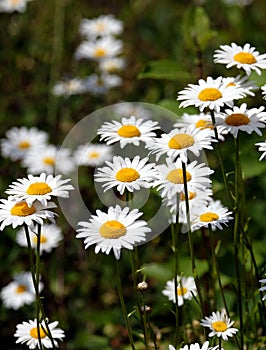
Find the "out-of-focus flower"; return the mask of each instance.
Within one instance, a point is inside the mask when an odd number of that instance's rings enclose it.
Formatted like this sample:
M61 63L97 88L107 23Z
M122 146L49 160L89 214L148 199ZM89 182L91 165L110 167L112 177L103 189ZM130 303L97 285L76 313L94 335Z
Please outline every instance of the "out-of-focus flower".
M120 86L122 83L122 79L119 75L111 74L104 73L100 75L96 74L92 74L85 79L84 82L86 91L96 96L99 95L103 95L107 93L110 89Z
M110 57L112 58L108 58L102 59L99 63L99 69L104 73L115 73L120 71L125 68L125 61L123 58L115 57Z
M61 81L58 81L54 86L52 90L53 94L59 96L64 96L68 97L72 95L81 94L85 92L86 92L86 86L84 80L85 79L75 78L68 78L70 79L65 79Z
M4 12L9 13L16 12L16 11L21 13L26 11L27 5L28 2L33 0L1 0L0 3L0 12Z
M89 39L93 39L97 37L116 35L120 35L123 31L123 22L115 18L112 14L107 14L109 15L102 15L97 18L89 19L82 19L80 25L79 32L80 30L81 35L83 35Z
M78 166L88 166L95 167L103 164L106 160L110 160L112 157L112 147L108 146L109 145L97 144L93 144L87 143L89 144L80 145L76 151L74 152L73 156Z
M178 306L182 306L183 305L185 300L190 300L195 296L197 295L197 291L195 282L193 277L191 277L177 276L177 290ZM175 283L174 278L173 280L167 281L165 289L162 292L163 295L167 296L167 298L175 303L176 303L175 292Z

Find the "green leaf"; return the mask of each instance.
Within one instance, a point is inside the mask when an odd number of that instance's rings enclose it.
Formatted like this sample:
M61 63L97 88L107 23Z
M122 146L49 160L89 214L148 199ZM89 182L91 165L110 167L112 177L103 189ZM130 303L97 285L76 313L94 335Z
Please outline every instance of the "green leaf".
M179 79L184 79L184 80L189 78L189 73L182 70L179 65L178 62L170 60L162 59L163 60L158 60L150 61L146 67L145 67L144 71L138 74L138 78L141 79L145 78L160 79L175 80Z

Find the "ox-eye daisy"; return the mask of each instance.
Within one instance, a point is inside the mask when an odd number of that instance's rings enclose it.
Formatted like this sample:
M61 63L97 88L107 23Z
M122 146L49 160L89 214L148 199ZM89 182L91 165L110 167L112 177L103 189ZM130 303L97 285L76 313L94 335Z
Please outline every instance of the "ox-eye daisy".
M262 86L261 87L263 98L264 99L266 99L266 84Z
M157 136L154 130L159 129L158 122L149 120L145 121L141 118L136 118L134 115L128 118L124 118L120 121L116 121L106 122L100 127L97 133L100 135L100 140L104 140L107 144L111 144L119 142L122 149L129 143L139 147L140 141L145 143Z
M90 143L86 144L80 145L74 153L73 156L76 162L79 166L90 166L95 167L103 164L106 160L110 160L112 157L112 147L106 145L100 144L91 144Z
M258 88L259 87L255 85L254 81L249 81L249 77L248 75L244 75L244 76L239 75L235 77L227 77L223 78L223 82L227 84L229 86L237 86L243 89L244 96L245 95L255 96L255 93L251 90L257 90Z
M30 207L34 201L39 201L43 206L47 206L47 201L51 200L52 197L57 197L68 198L69 196L68 191L74 189L73 185L67 184L70 180L70 179L61 180L61 175L55 176L43 173L38 176L34 176L29 173L28 178L23 178L19 179L15 182L13 182L5 192L10 195L10 198L16 201L25 201Z
M211 142L215 141L214 136L211 129L207 128L203 129L196 128L193 126L189 126L181 129L173 129L170 133L161 135L161 138L154 139L146 144L146 146L152 153L156 154L157 162L161 155L165 154L174 161L178 156L186 164L191 154L197 157L200 155L200 151L204 149L213 149Z
M198 80L198 85L193 84L189 84L187 88L179 92L177 100L184 100L180 103L180 107L186 107L192 105L199 107L201 113L206 108L219 112L221 107L225 105L232 106L233 104L233 100L242 98L244 95L243 89L237 86L228 86L228 84L224 82L222 76L215 79L211 77L207 77L206 81L202 79Z
M79 30L81 34L85 36L89 39L93 39L97 37L100 37L109 35L118 35L122 33L123 29L123 23L119 20L115 18L112 14L107 14L109 15L100 15L99 17L91 19L86 19L86 18L81 20Z
M112 57L110 58L106 58L100 61L99 64L99 69L104 73L115 73L122 70L125 66L125 60L122 58L116 57Z
M100 95L106 94L111 88L119 87L122 83L122 78L119 76L115 74L110 74L104 73L102 74L93 74L89 75L85 80L84 78L84 82L86 89L86 91L95 96Z
M23 127L17 128L19 127L14 127L10 129L6 132L6 139L1 139L1 149L3 157L8 157L12 160L15 161L23 159L26 154L31 150L42 145L46 145L48 137L47 133L41 131L34 127L30 128Z
M48 219L53 222L56 215L55 213L49 210L50 209L56 208L56 205L52 202L47 203L47 206L44 206L38 201L30 207L28 205L25 201L19 202L16 203L14 200L8 199L0 199L0 221L1 223L0 230L3 230L6 226L11 225L15 228L24 224L31 227L34 223L43 224L43 219Z
M152 182L155 178L156 171L154 169L154 163L148 163L148 158L146 157L141 160L139 156L135 156L131 161L129 158L123 158L120 156L113 156L113 162L106 161L107 166L98 169L97 173L95 175L95 181L103 183L102 187L106 189L103 190L106 191L111 188L116 187L118 192L122 195L126 190L130 192L144 188L148 188L152 186Z
M32 304L35 300L35 290L34 285L32 280L32 276L31 272L23 272L14 276L13 280L9 284L2 288L1 293L1 298L5 307L17 310L24 305ZM43 284L39 281L39 291L43 290Z
M40 235L40 253L45 252L50 253L52 249L57 247L59 243L63 238L63 236L60 228L55 224L43 224L41 228ZM19 245L26 247L28 247L28 244L24 229L20 229L17 233L16 240ZM37 245L37 238L36 231L37 233L37 228L31 228L33 229L29 229L29 234L31 245L31 247L36 249Z
M27 2L32 1L33 0L1 0L0 3L0 12L2 12L11 13L16 11L21 13L26 11L27 6Z
M248 43L247 43L242 47L236 44L235 42L230 45L221 45L219 49L215 51L214 56L214 62L217 63L225 64L227 69L235 65L239 69L245 70L246 74L250 75L251 71L255 70L257 74L261 75L261 69L266 69L266 54L261 54L253 47Z
M53 322L48 324L49 332L48 332L46 323L44 320L40 322L39 329L38 333L38 327L37 320L35 319L33 320L29 320L28 322L24 321L23 323L16 326L16 333L13 335L17 338L16 342L17 344L21 343L22 344L26 343L29 349L36 349L36 348L40 349L38 334L39 333L41 343L44 348L54 348L53 343L58 348L58 340L62 341L65 336L63 330L57 327L58 321ZM53 341L48 337L48 333L50 333Z
M266 158L266 141L262 142L260 142L255 144L255 145L260 147L259 148L258 150L262 152L261 156L260 156L259 160L261 160L265 158Z
M191 277L177 276L177 290L178 306L182 306L183 305L185 300L190 300L195 296L197 295L197 291L195 282L193 277ZM163 295L167 296L167 298L175 303L176 303L175 292L175 283L174 278L173 280L167 281L165 288L162 292Z
M201 325L205 327L210 328L211 331L208 336L211 337L215 336L220 337L222 337L223 340L227 341L229 336L230 337L231 337L238 332L238 329L231 327L235 321L231 321L229 317L223 312L216 311L218 312L212 312L212 315L201 320Z
M265 107L263 106L258 108L254 108L248 109L246 103L242 103L240 107L236 106L231 109L226 109L224 113L220 113L216 115L216 119L217 129L222 128L220 131L222 134L225 130L226 133L230 133L236 138L239 131L243 131L249 134L255 132L261 136L262 134L260 128L265 128L266 118L266 112L264 111Z
M178 349L180 350L218 350L218 345L214 347L209 347L209 341L206 341L202 346L202 348L199 343L194 343L189 345L181 346L183 347ZM169 345L169 350L175 350L175 348L171 345ZM224 349L219 349L222 350Z
M56 82L52 90L53 94L57 96L62 96L69 97L69 96L83 93L87 90L86 89L85 83L83 79L78 78L74 77L76 78L67 78L61 81Z
M116 207L109 207L108 212L106 213L99 210L96 211L96 215L92 215L91 219L87 222L79 222L78 225L83 227L76 230L78 231L77 238L84 238L85 249L92 245L96 244L95 249L96 254L100 251L108 255L112 249L117 260L120 258L121 248L125 248L131 250L133 249L134 245L145 242L147 233L151 232L151 228L147 227L147 222L143 220L138 220L142 213L135 209L131 211L128 207L122 208L116 204Z
M262 292L266 291L266 285L262 286L259 290ZM263 283L265 284L266 283L266 279L262 279L258 282ZM262 299L263 300L265 300L266 299L266 295L264 295Z

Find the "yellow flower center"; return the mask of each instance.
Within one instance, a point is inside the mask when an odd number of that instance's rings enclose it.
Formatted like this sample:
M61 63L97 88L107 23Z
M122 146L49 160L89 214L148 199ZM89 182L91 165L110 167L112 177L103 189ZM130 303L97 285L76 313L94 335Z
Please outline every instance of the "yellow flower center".
M240 113L234 113L236 114L232 114L225 119L226 124L232 126L237 126L246 125L248 124L250 120L249 117L244 114Z
M222 98L222 94L218 89L214 88L205 88L200 92L198 96L199 100L204 101L215 101L221 98Z
M29 207L26 202L19 202L21 203L16 203L11 209L11 215L18 216L27 216L31 215L36 212L36 210L34 206Z
M100 58L106 56L106 50L105 50L101 48L96 48L94 52L94 56L97 58Z
M188 200L191 200L196 197L197 193L196 195L196 192L193 192L189 191ZM186 193L182 192L180 194L180 199L183 201L187 200L186 199L185 194Z
M88 154L88 158L90 159L93 158L94 159L99 158L100 154L99 152L92 152Z
M32 184L28 187L28 188L26 192L27 194L32 195L44 195L48 193L52 192L52 190L50 186L45 183L41 182L37 182Z
M174 149L181 149L189 147L193 145L194 143L195 142L193 137L187 134L177 134L173 136L168 143L169 148Z
M55 163L55 159L52 157L46 157L43 159L43 163L47 165L52 165L52 167Z
M177 291L178 296L184 296L188 291L189 290L185 287L179 287L178 286Z
M103 22L98 22L96 25L97 30L100 32L104 31L106 27L106 24Z
M200 221L204 222L208 222L215 221L219 219L219 216L215 213L211 212L207 212L205 213L200 215Z
M137 127L133 125L123 125L122 128L121 126L117 132L119 136L127 138L137 137L141 135L141 133Z
M253 64L257 62L257 61L253 54L246 52L240 52L233 56L235 61L236 61L243 64Z
M198 120L196 124L196 128L204 129L208 128L213 129L213 124L212 122L207 120L201 119L202 120Z
M140 177L140 175L135 169L131 168L124 168L120 170L116 173L116 178L118 181L125 182L132 182L136 180Z
M227 330L227 324L223 321L216 321L212 323L212 325L213 329L217 332L223 332Z
M9 0L9 3L13 6L15 6L21 3L21 0Z
M47 238L42 234L40 236L40 243L42 244L47 242ZM33 241L36 245L37 243L37 236L34 236L33 239Z
M38 332L37 327L35 327L31 329L30 332L30 336L33 338L38 339ZM39 327L39 331L40 337L41 339L46 337L46 335L43 329Z
M108 221L101 225L100 229L99 227L100 234L103 238L110 239L116 239L126 234L126 228L123 224L118 221L114 220L110 220L112 221Z
M236 86L237 85L233 82L231 82L226 85L228 87L232 86Z
M19 148L22 149L26 149L30 147L30 143L27 141L21 141L18 145Z
M166 178L169 181L176 184L183 184L184 182L183 171L180 167L179 169L175 169L169 172ZM190 181L192 177L190 173L186 171L186 179L188 183Z
M23 293L27 290L25 286L23 285L18 285L16 289L16 293L18 294Z

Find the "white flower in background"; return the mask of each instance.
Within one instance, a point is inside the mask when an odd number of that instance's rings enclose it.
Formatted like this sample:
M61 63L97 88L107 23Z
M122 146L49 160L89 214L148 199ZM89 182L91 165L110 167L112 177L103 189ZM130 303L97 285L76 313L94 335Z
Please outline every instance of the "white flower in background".
M259 148L258 150L262 152L262 153L259 159L260 161L265 158L266 158L266 141L262 142L260 142L255 144L255 145L260 147Z
M266 285L262 286L259 290L259 291L264 292L266 291ZM258 282L263 283L265 284L266 283L266 279L262 279ZM263 300L265 300L266 298L266 294L265 294L262 299Z
M21 13L26 11L27 6L27 2L32 1L33 0L1 0L0 3L0 12L2 12L11 13L16 11Z
M112 157L112 147L102 144L93 144L87 143L89 144L80 145L74 153L73 156L78 166L88 166L95 167L104 164L105 160L110 160Z
M40 237L40 251L41 255L44 252L50 253L52 249L57 247L59 244L61 240L62 242L63 237L61 228L55 224L43 224L41 228ZM21 229L17 232L16 241L19 245L24 247L28 247L28 243L26 237L24 229ZM29 229L29 234L32 248L35 249L37 248L37 227L35 228Z
M91 94L96 96L99 95L103 95L105 94L111 89L119 86L122 85L122 79L120 76L113 74L107 74L105 73L100 75L96 74L92 74L85 79L84 80L85 87L87 92L91 93Z
M125 61L123 58L115 57L110 57L112 58L107 58L100 60L99 65L99 69L104 73L115 73L120 71L124 69L126 64L125 65Z
M195 282L193 277L189 277L179 276L179 275L175 278L177 278L177 290L178 306L182 306L184 304L185 300L190 300L195 296L197 295L197 291ZM162 294L166 296L169 300L174 302L175 303L176 303L175 292L175 285L174 278L173 280L167 281L165 288L162 292Z
M123 45L122 41L113 38L109 36L105 37L103 37L98 39L94 41L83 41L78 47L75 54L76 59L84 59L101 60L101 59L113 57L119 55L122 51Z
M1 293L1 298L3 302L3 305L7 308L15 309L16 310L25 305L31 304L31 303L35 302L35 290L32 278L31 272L23 272L14 276L13 280L9 284L2 288ZM39 281L39 291L43 290L43 284Z
M264 99L266 99L266 84L262 86L261 87L263 98Z
M221 107L225 105L229 106L233 106L233 100L243 98L244 94L243 89L237 86L229 86L223 81L223 77L219 77L215 79L211 77L207 77L207 80L200 79L198 82L198 85L192 84L188 84L188 87L178 93L177 100L181 100L180 107L194 106L199 108L201 113L206 108L219 112Z
M209 341L206 341L202 346L202 348L199 343L194 343L189 345L185 345L185 346L179 349L180 350L218 350L219 346L218 345L213 347L209 347ZM171 349L169 346L169 350L175 350L173 349L175 348ZM219 349L222 350L223 350L223 348Z
M208 336L211 337L215 336L220 337L222 337L223 340L227 341L229 337L231 337L235 335L238 331L238 329L231 327L235 321L231 321L229 317L223 312L216 311L218 312L212 312L212 315L201 320L201 325L210 329L211 331Z
M138 119L144 119L142 120L152 119L153 113L151 109L145 108L143 103L139 104L140 103L121 102L119 103L114 105L113 108L115 115L117 115L121 117L129 117L134 116Z
M219 49L215 51L214 58L214 62L217 63L225 64L226 68L230 68L235 65L239 69L243 69L247 75L250 75L253 69L258 75L261 75L261 69L266 69L266 54L261 54L253 47L248 43L247 43L242 47L235 43L231 43L231 45L221 45Z
M65 79L61 81L58 81L53 87L52 91L54 95L59 96L64 96L68 97L72 95L81 94L85 92L86 92L86 88L85 84L84 79L76 78L68 78L70 79Z
M135 116L131 116L128 118L124 118L120 121L116 121L106 122L100 127L97 133L100 137L100 141L104 141L108 144L119 142L122 149L128 144L132 144L139 147L141 141L142 142L146 143L156 137L154 130L159 129L158 122L154 122L150 120L145 121L141 118L136 118Z
M258 86L256 86L254 81L249 81L249 77L248 75L244 75L244 76L239 75L235 77L229 77L223 78L223 82L230 86L237 86L243 89L243 91L244 95L255 96L255 93L251 90L257 90L258 88Z
M89 19L82 19L81 21L79 30L81 35L83 35L89 39L93 39L97 37L104 36L118 35L122 34L123 30L123 22L115 18L112 14L107 14L109 15L102 15L97 18Z
M34 127L28 128L23 126L19 128L18 127L14 127L10 129L6 132L6 138L1 140L1 149L3 157L8 157L12 160L15 161L23 159L27 153L33 149L47 144L48 135L45 131L41 131Z
M95 250L96 255L100 251L108 255L112 249L116 259L120 259L121 248L132 250L136 244L147 241L146 234L152 231L147 225L147 222L143 220L138 220L142 213L137 210L139 209L130 210L128 207L122 208L116 204L116 207L109 207L108 212L106 213L99 210L96 211L96 215L92 215L91 219L87 222L79 222L78 225L83 227L76 230L78 231L77 238L84 238L85 249L96 243Z
M36 319L25 322L16 326L16 332L14 335L17 339L15 344L25 344L31 349L36 349L36 348L40 349L39 344L38 333L40 334L41 341L43 348L54 348L53 344L51 340L48 336L48 332L46 324L44 320L40 322L39 329L39 333L37 327L38 327ZM59 328L56 328L58 324L58 320L54 322L48 324L49 331L53 340L55 346L58 347L58 340L62 341L65 336L63 330Z

